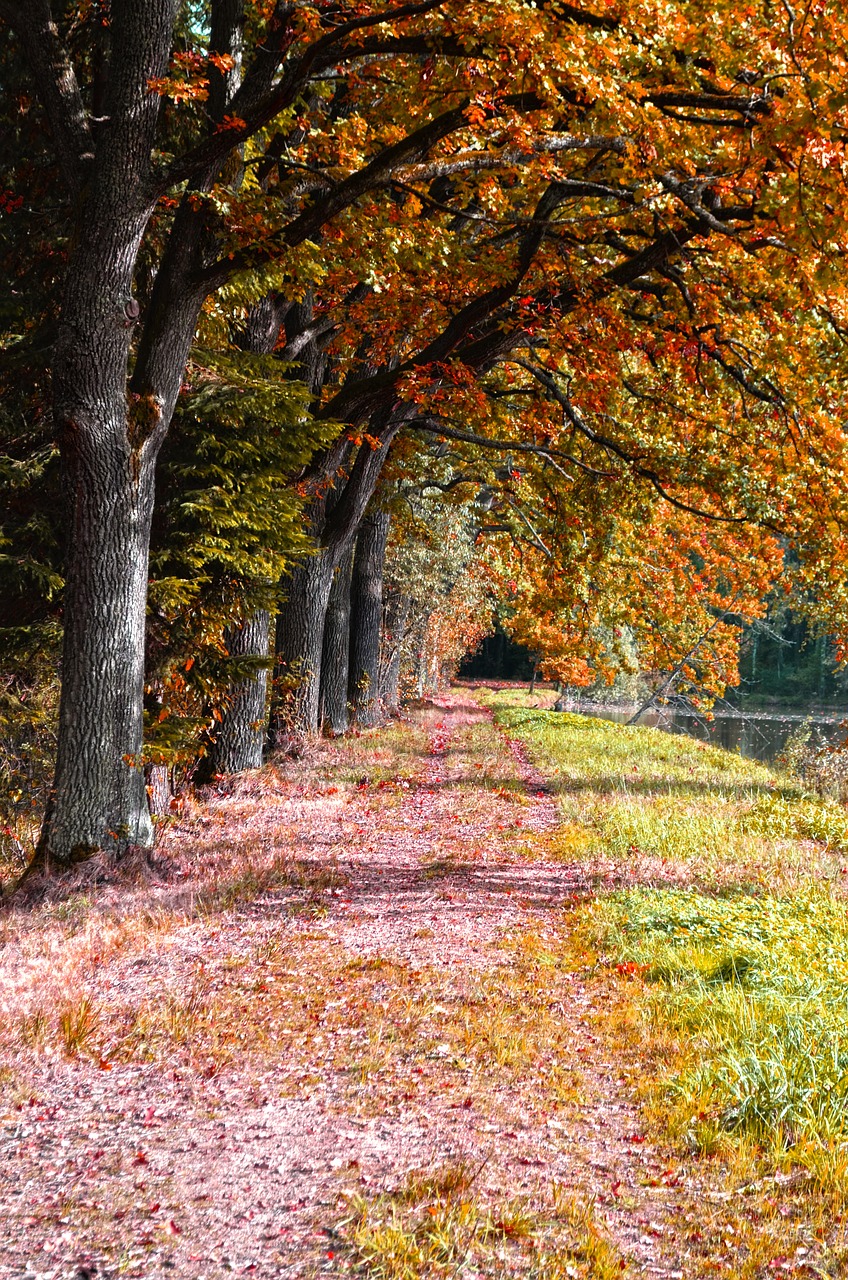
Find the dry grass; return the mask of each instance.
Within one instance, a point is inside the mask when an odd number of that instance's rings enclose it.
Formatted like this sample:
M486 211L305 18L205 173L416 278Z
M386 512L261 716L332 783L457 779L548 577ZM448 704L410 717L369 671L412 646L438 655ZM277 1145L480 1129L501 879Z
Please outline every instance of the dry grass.
M625 1070L641 1099L645 1130L671 1143L678 1162L710 1170L707 1189L688 1207L690 1274L706 1274L719 1264L740 1278L780 1273L843 1275L848 1261L842 1219L848 1207L848 1147L845 1124L845 931L843 863L848 845L848 816L840 806L763 767L694 742L576 717L504 708L500 718L528 741L535 759L554 775L565 822L552 841L556 855L582 859L601 892L578 911L568 947L581 960L595 999L595 1026L626 1063Z
M762 1143L708 1128L709 1109L693 1146L668 1089L692 1055L683 1026L669 1017L643 967L612 934L613 917L590 916L579 892L560 888L543 908L534 874L540 858L553 884L570 885L567 864L579 860L603 887L645 877L652 886L688 874L721 890L731 873L696 844L664 868L660 851L631 858L614 844L629 818L612 807L628 800L606 784L620 761L587 759L584 789L573 788L578 765L558 766L565 823L545 825L513 744L484 720L462 722L447 746L437 783L426 746L439 713L423 713L419 722L335 743L186 803L152 867L82 879L70 894L7 908L0 920L0 1070L12 1125L52 1088L131 1088L136 1116L178 1087L187 1118L170 1121L182 1135L212 1121L243 1126L261 1105L328 1116L323 1142L339 1131L403 1133L408 1114L434 1119L429 1159L419 1140L361 1161L344 1137L332 1166L317 1174L285 1264L387 1280L430 1275L610 1279L628 1262L691 1278L718 1273L757 1278L814 1265L835 1276L847 1264L833 1200L769 1156ZM45 1211L45 1238L73 1229L87 1248L131 1276L217 1274L221 1259L192 1262L209 1233L235 1239L237 1227L191 1215L177 1156L149 1173L147 1132L137 1118L93 1174ZM370 849L379 832L390 846L408 839L408 875L397 890L380 887L384 869ZM788 837L767 814L768 832L748 832L765 873ZM722 783L725 808L731 779L697 756L699 795ZM650 768L674 766L681 789L663 794L692 806L690 765L656 759ZM736 796L733 821L750 821L752 805ZM428 902L406 920L404 892ZM481 922L466 935L453 933L469 911ZM285 1274L279 1261L258 1264L262 1275ZM485 900L475 888L477 874L492 879ZM627 1100L633 1090L642 1098L641 1117ZM75 1158L92 1147L79 1137ZM308 1127L295 1140L309 1150Z
M482 1199L473 1192L478 1172L464 1161L428 1170L412 1170L396 1191L369 1202L359 1198L352 1199L350 1216L341 1224L342 1237L349 1242L354 1267L371 1280L405 1280L448 1275L530 1275L536 1280L618 1280L627 1266L595 1220L591 1207L570 1197L555 1185L549 1203L535 1205L520 1199Z

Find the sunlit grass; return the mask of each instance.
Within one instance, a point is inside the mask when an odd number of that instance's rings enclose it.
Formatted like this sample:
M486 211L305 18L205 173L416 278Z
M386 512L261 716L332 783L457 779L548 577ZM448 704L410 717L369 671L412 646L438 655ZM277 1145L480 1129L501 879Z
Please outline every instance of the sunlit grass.
M848 849L848 814L838 802L807 793L798 782L754 761L691 739L640 726L630 727L575 714L531 710L503 705L508 694L492 692L486 696L503 728L526 741L537 764L551 777L564 823L551 842L552 852L568 861L584 861L600 873L614 872L618 879L689 882L715 887L729 882L793 887L841 876L840 862Z
M685 1037L687 1047L669 1091L678 1129L693 1150L712 1149L727 1132L751 1139L775 1157L788 1157L820 1174L848 1173L848 1040L848 919L843 904L825 893L779 898L771 895L719 898L691 891L633 890L603 901L593 910L601 941L621 963L639 966L646 984L642 1000L646 1015Z
M475 1166L462 1160L423 1170L414 1168L396 1190L370 1201L360 1197L352 1199L350 1215L341 1228L355 1267L369 1280L416 1280L420 1277L472 1275L524 1275L539 1280L616 1280L627 1272L623 1259L596 1223L591 1207L554 1185L553 1204L533 1205L527 1199L494 1197L478 1192L475 1185L486 1161Z
M498 707L498 721L525 740L535 760L557 777L564 822L551 844L554 852L595 866L598 897L578 911L578 934L586 951L620 983L617 1004L603 1015L609 1034L622 1036L622 1049L640 1055L639 1084L649 1119L693 1155L720 1155L748 1179L792 1168L842 1202L848 1195L848 921L843 893L848 814L837 802L811 795L790 778L728 752L647 728L629 728L585 717Z

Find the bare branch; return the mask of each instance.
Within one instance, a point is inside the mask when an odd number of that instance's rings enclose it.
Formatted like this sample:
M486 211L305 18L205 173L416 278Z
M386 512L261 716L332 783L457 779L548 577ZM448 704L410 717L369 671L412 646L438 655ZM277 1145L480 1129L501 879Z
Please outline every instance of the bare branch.
M538 456L549 462L570 481L574 479L556 461L560 459L597 478L614 478L614 473L592 467L573 455L559 449L510 440L494 439L471 432L449 426L441 420L415 419L407 425L412 429L426 432L473 445L502 452L518 452Z

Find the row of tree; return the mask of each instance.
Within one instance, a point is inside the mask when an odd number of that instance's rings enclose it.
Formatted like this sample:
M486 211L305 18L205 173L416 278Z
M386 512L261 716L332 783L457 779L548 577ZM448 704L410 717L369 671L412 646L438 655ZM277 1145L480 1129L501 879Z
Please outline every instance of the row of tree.
M391 523L398 555L428 559L439 522L454 523L458 568L447 589L444 635L473 635L478 584L511 604L517 634L549 655L558 678L584 682L616 668L625 624L657 671L680 669L718 685L733 681L739 625L788 572L836 634L845 629L845 341L848 307L841 265L846 237L843 18L826 0L800 15L762 0L740 12L724 0L584 6L523 0L211 0L202 4L167 0L0 0L12 38L0 53L3 127L3 478L11 500L3 530L4 628L10 665L61 629L61 688L55 773L39 846L40 861L63 867L97 848L120 850L153 838L143 765L173 726L217 712L210 736L221 768L258 759L265 664L274 653L272 733L279 739L375 714L379 617L386 617L385 655L414 627L409 591L383 611L376 588ZM387 701L395 701L395 659L383 663Z

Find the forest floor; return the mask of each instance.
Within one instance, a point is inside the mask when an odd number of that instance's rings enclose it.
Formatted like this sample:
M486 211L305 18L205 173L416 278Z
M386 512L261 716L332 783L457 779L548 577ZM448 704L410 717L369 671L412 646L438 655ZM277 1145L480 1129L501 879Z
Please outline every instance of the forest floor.
M644 766L634 739L620 760L603 740L584 783L513 715L509 731L468 691L457 690L395 725L313 748L185 803L153 856L115 874L87 863L73 886L28 904L12 898L0 918L0 1277L303 1277L355 1273L377 1280L412 1280L417 1276L586 1278L845 1274L837 1175L753 1143L723 1143L719 1126L695 1143L669 1121L668 1084L687 1052L687 1027L645 1004L649 958L625 955L619 890L702 885L705 860L644 854L619 822L614 839L602 824ZM828 842L815 831L798 844L805 866ZM701 744L673 742L688 777ZM709 1130L708 1103L695 1099L695 1123ZM611 894L610 918L592 913ZM755 786L774 787L762 770Z

